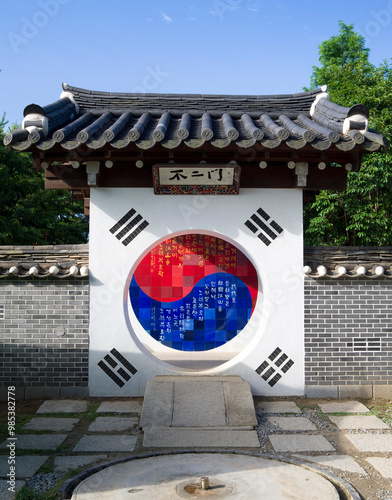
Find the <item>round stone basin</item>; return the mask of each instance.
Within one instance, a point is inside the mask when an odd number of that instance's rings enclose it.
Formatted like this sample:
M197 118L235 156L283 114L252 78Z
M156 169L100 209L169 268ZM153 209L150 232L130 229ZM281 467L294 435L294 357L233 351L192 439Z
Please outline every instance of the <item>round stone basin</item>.
M135 459L109 466L93 474L78 484L73 492L72 500L94 500L98 499L123 500L150 500L154 499L165 500L172 500L184 498L225 498L247 500L251 499L274 500L338 500L344 498L357 498L349 496L340 496L333 483L316 472L296 465L259 456L224 453L177 453ZM208 477L210 488L201 490L201 477Z

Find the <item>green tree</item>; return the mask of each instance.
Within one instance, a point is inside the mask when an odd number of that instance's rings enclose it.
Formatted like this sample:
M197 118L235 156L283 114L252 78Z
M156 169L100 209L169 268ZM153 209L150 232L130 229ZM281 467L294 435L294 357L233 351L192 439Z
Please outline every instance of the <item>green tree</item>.
M392 156L390 151L386 153L375 153L363 156L362 166L358 173L349 172L347 190L343 192L324 191L317 195L315 202L305 207L305 245L361 245L371 246L392 245ZM314 67L311 79L311 88L316 88L327 83L331 100L345 106L351 106L357 103L365 104L370 109L370 127L382 133L391 143L392 133L392 67L390 62L385 61L377 68L369 62L369 49L365 47L365 39L354 31L353 26L340 22L340 31L338 36L334 36L320 44L320 67Z
M83 202L73 200L70 193L65 190L46 190L44 186L44 170L36 171L32 165L31 154L6 149L3 144L6 123L4 114L0 122L0 245L26 245L67 244L86 243L88 234L88 221L83 212Z

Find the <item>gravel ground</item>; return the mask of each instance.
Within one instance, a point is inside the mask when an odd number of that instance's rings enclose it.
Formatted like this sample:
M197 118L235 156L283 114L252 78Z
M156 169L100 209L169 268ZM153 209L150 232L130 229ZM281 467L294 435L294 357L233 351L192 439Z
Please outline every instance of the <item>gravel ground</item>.
M343 437L343 433L331 422L325 414L321 414L319 409L302 408L302 414L272 413L265 414L258 411L256 406L256 413L259 425L257 431L260 442L261 452L273 455L277 455L273 448L269 439L270 434L316 434L324 436L335 448L337 452L319 452L299 453L303 455L350 455L366 471L367 475L353 473L309 462L309 464L336 475L351 484L360 494L364 500L392 500L392 481L382 477L364 458L381 455L376 453L360 453L349 441ZM306 417L317 427L318 431L286 431L266 420L269 416L280 417ZM359 429L343 431L347 434L391 434L390 430L369 430ZM280 453L278 455L299 460L290 453ZM392 453L383 453L382 456L386 458L392 458ZM312 400L312 406L324 401ZM392 419L383 420L392 427ZM300 400L301 404L307 400Z
M38 494L42 495L55 486L58 482L63 477L63 473L48 473L44 474L37 474L27 481L26 482L27 486L34 490Z

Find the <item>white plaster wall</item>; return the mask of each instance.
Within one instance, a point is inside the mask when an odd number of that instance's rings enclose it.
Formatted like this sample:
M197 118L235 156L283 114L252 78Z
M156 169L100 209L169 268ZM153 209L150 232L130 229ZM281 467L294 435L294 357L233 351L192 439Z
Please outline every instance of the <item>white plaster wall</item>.
M143 396L147 380L161 374L184 374L182 370L157 359L142 343L152 346L155 342L150 339L127 306L128 278L132 269L148 248L175 233L196 232L220 235L237 246L253 263L259 275L259 297L252 317L242 332L232 341L216 350L241 352L231 360L217 368L195 373L208 375L237 374L250 382L254 395L304 395L304 326L302 208L302 190L258 189L242 189L237 196L154 195L151 188L92 188L91 194L90 239L90 320L89 387L90 396ZM138 371L121 388L97 365L115 347ZM243 223L260 207L285 230L268 246L261 242ZM133 207L150 224L126 247L108 230ZM256 371L263 361L274 364L267 358L278 347L295 363L272 388Z

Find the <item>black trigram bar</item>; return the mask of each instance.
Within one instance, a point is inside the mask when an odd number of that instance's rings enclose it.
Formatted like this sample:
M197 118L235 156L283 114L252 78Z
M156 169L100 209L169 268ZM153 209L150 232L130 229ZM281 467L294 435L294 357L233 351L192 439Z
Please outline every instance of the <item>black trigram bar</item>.
M146 228L149 224L145 219L126 239L122 242L125 246L129 244L132 240Z
M275 372L274 368L270 367L262 376L262 378L266 381L267 381L269 377L275 373Z
M282 372L285 373L293 366L294 362L294 361L290 359L281 369Z
M294 365L294 361L288 358L287 354L283 353L281 349L278 346L268 357L268 359L263 361L263 363L254 371L259 375L272 387L276 384L289 369ZM280 366L285 363L282 367Z
M284 361L286 361L288 357L286 354L283 354L276 362L275 360L275 365L278 367L282 365Z
M257 233L258 230L248 219L245 223L245 224L253 233Z
M115 235L117 239L121 241L126 246L139 234L150 224L147 221L143 219L142 215L137 214L136 210L132 208L111 228L110 227L110 232Z
M137 372L136 368L120 353L114 348L110 352L110 354L105 355L103 360L99 361L98 365L119 387L123 387L125 384L124 379L127 383L131 379L131 375L135 375Z
M283 351L281 349L277 347L270 355L268 358L272 361Z
M115 382L119 387L123 387L125 384L106 364L101 360L100 362L99 360L98 366Z
M268 383L272 388L282 377L278 372Z
M112 354L134 375L138 372L137 371L135 367L130 363L128 361L125 357L114 348L111 351Z
M133 209L132 209L124 215L110 230L110 231L112 234L116 233L121 226L122 226L130 219L135 215L136 211Z
M264 361L256 370L256 371L260 376L261 374L267 367L269 365L267 361Z
M257 215L253 214L251 217L251 218L271 239L275 239L277 236L277 234L270 229Z
M246 227L252 231L266 246L270 245L272 241L276 239L278 235L282 233L283 229L273 220L271 218L261 207L256 212L250 216L250 220L248 219L245 223Z
M135 218L130 221L117 235L116 233L116 238L120 240L129 232L143 219L141 215L139 213Z

